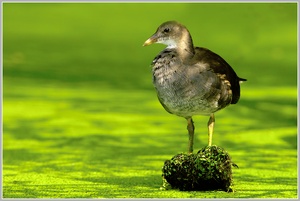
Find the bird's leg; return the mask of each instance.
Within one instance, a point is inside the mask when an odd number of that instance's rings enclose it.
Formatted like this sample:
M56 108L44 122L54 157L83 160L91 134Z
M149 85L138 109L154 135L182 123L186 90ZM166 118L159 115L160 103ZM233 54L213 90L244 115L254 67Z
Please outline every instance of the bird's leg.
M192 118L190 117L191 118L186 118L187 120L187 128L189 135L188 151L188 153L192 153L193 151L194 135L194 129L195 129Z
M210 116L210 118L208 122L208 146L211 146L212 144L212 138L214 126L215 120L215 119L213 112Z

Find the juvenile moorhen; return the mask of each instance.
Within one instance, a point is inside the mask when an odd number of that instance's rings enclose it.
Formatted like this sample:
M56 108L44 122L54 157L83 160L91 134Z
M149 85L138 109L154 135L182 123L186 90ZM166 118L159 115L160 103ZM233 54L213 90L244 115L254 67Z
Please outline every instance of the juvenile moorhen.
M193 153L194 131L195 127L192 118L195 115L205 115L210 116L208 123L208 145L211 146L212 142L212 137L215 119L213 114L218 110L222 109L231 104L236 104L240 97L240 82L247 80L239 77L225 60L215 53L205 48L199 47L194 47L191 35L185 26L175 21L167 21L159 26L157 30L142 46L146 46L155 43L161 43L168 46L156 56L152 62L153 83L156 89L158 98L160 102L167 112L183 117L187 120L187 127L189 135L188 153Z

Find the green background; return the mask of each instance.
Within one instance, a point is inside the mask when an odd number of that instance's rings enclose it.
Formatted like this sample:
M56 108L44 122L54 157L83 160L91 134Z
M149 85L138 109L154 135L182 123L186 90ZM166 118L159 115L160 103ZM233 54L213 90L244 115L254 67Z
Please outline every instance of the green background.
M3 3L3 10L3 198L297 198L297 3L107 3ZM234 194L221 191L183 192L176 190L160 191L162 183L161 171L164 161L179 153L186 152L188 139L185 119L167 113L157 100L155 90L152 85L150 62L165 47L161 44L142 48L143 42L152 35L160 24L169 20L176 20L186 25L191 33L195 45L208 48L222 56L235 70L239 76L249 80L242 84L241 99L237 105L233 105L217 113L213 143L226 149L240 169L233 169ZM207 145L207 117L195 116L196 138L194 149L197 150Z

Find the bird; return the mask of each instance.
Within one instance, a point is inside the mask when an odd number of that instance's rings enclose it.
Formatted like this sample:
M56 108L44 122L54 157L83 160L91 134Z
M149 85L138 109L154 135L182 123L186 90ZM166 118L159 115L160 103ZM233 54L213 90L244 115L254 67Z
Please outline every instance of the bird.
M157 93L158 100L167 112L187 119L188 141L188 153L193 153L194 137L195 126L192 117L195 115L209 116L209 120L207 124L208 128L208 146L212 146L212 138L215 121L214 113L232 104L236 104L239 100L240 96L240 83L247 80L246 79L238 77L232 67L220 56L207 48L201 47L195 47L190 33L184 25L176 21L168 21L161 24L153 35L144 42L143 46L147 46L156 43L167 45L154 59L151 64L152 70L152 81Z

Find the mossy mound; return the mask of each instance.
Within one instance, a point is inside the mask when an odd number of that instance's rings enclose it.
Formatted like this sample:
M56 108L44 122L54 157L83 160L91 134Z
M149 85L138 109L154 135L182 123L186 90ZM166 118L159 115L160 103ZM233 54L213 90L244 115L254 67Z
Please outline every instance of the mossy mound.
M164 165L162 169L163 183L163 188L166 189L169 187L174 188L185 191L198 190L223 190L229 192L233 191L231 187L232 185L232 166L237 167L237 164L232 163L231 158L227 152L222 148L214 145L212 146L208 146L201 149L195 154L177 154L170 160L165 161Z

